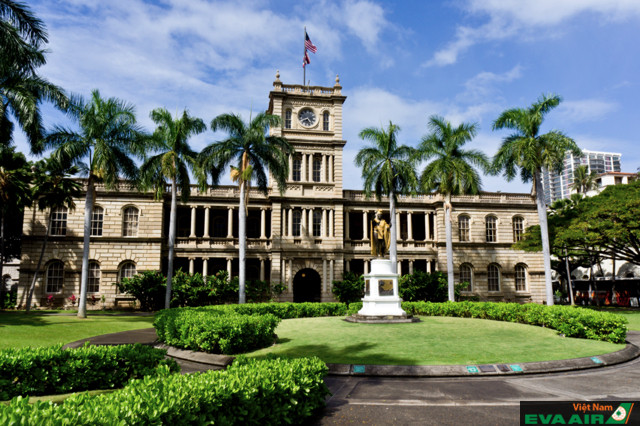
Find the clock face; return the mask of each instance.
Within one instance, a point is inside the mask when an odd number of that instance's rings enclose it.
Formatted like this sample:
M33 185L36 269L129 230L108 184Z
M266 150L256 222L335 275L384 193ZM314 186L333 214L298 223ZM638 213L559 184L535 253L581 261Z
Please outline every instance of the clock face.
M308 109L304 109L299 112L298 117L299 120L301 124L308 127L313 125L316 121L316 116L312 110Z

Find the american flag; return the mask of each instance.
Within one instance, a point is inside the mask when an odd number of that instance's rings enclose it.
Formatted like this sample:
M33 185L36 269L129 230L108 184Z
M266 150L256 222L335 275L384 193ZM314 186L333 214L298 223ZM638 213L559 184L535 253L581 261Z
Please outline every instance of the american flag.
M310 64L310 60L307 51L305 50L303 61L303 68L307 65L305 64Z
M310 51L315 54L317 51L317 47L313 44L305 30L305 49Z

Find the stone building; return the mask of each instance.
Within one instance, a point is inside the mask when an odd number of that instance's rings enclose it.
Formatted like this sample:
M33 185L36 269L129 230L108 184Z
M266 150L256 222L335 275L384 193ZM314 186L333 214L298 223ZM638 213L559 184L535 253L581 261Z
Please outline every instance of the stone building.
M289 160L288 186L282 194L273 186L267 195L251 189L247 223L247 278L284 283L287 288L280 299L292 301L332 301L331 285L334 280L341 280L345 271L366 273L371 259L369 244L369 223L379 208L389 221L388 200L365 199L363 191L343 190L343 135L342 109L345 99L337 77L334 87L284 85L277 75L270 93L268 112L282 117L282 127L269 129L272 134L286 137L297 151ZM454 256L455 280L470 282L467 293L484 299L542 303L544 299L543 255L511 250L511 246L528 226L538 223L535 203L530 194L483 193L479 195L453 197ZM130 296L117 293L115 282L140 270L157 270L166 268L169 196L162 201L154 201L151 193L141 193L124 185L117 191L107 191L99 187L92 226L90 276L88 293L89 307L112 306L132 301ZM220 186L200 193L193 187L189 202L179 204L176 247L176 268L208 275L220 270L238 274L238 187ZM398 242L398 272L446 270L445 235L442 196L429 194L398 197L395 235ZM70 295L78 296L82 256L83 200L79 200L75 211L58 210L52 214L50 235L44 266L35 294L35 303L43 306L51 294L57 304L69 304ZM20 288L24 290L32 278L45 230L46 213L29 209L25 214Z

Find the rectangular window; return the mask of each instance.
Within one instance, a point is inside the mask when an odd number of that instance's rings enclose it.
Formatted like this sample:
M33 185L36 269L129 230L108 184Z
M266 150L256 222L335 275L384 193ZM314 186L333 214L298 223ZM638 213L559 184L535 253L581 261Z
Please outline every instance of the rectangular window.
M292 227L292 232L294 237L299 237L301 234L301 211L298 210L294 210L293 214Z
M515 277L516 291L526 291L526 271L525 267L521 266L516 266L515 271Z
M104 212L101 207L95 207L92 215L91 226L91 236L102 236L103 220Z
M500 286L499 269L494 265L490 265L488 269L488 291L493 292L497 292L500 290Z
M316 182L320 182L321 170L321 160L319 156L314 156L313 161L313 181Z
M319 209L315 209L314 211L313 209L313 236L315 237L319 237L323 235L321 235L322 225L322 213Z
M296 156L293 160L293 171L292 175L294 181L298 182L301 181L301 158Z
M138 228L138 211L135 207L130 207L125 209L123 223L123 236L137 236Z
M100 269L99 265L95 262L91 262L89 266L89 272L87 290L88 293L98 293L100 284Z
M67 209L63 207L54 209L51 213L50 228L50 235L55 236L62 236L66 235L67 223Z
M323 114L323 130L325 131L329 131L329 112L327 111L326 110Z
M57 261L49 265L47 269L46 280L46 293L57 293L62 290L64 271L62 262Z
M496 242L496 218L494 217L490 216L486 218L486 242Z
M292 119L292 112L291 110L287 110L285 113L285 129L291 129Z
M464 288L461 290L466 291L472 291L472 271L470 266L468 265L462 265L460 268L460 283L467 283L468 285Z
M515 217L513 220L513 234L514 242L517 242L521 240L523 235L524 229L523 219L520 217Z
M459 232L459 241L462 242L466 242L470 241L469 228L469 217L467 216L459 216L458 222Z

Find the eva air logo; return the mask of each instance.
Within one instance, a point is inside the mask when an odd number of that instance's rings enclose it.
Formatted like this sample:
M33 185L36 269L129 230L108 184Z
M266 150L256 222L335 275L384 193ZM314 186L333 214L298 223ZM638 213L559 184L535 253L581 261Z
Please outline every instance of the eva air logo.
M631 413L634 403L622 403L614 412L605 424L626 424Z

